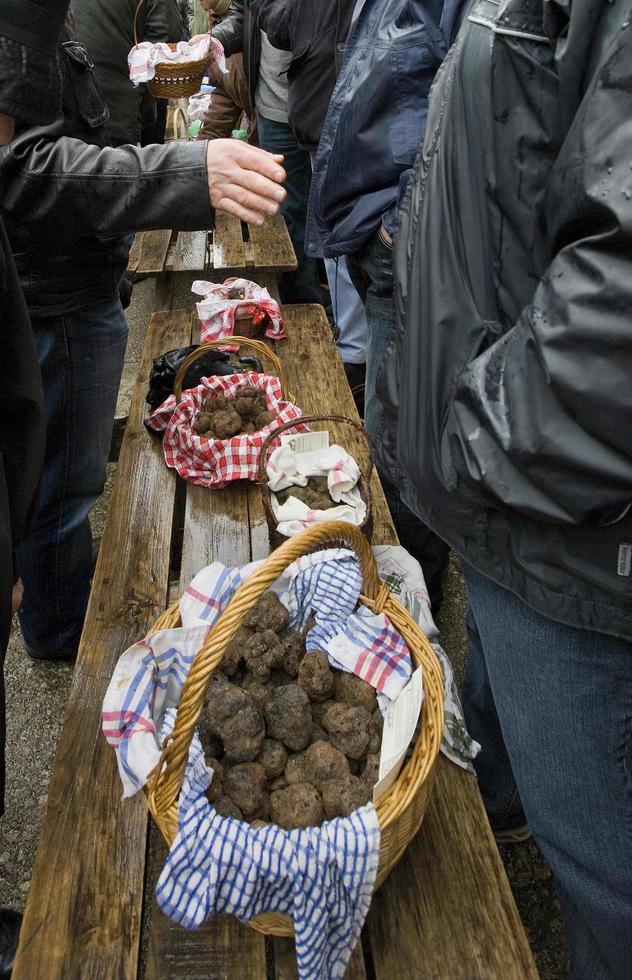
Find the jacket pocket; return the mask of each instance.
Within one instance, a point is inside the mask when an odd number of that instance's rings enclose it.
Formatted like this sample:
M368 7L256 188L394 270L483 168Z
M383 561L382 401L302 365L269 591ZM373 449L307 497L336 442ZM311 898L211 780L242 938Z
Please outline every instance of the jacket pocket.
M64 52L67 78L72 88L75 103L74 107L69 107L72 117L78 113L82 121L91 129L97 129L106 124L109 118L109 111L100 90L94 74L94 65L86 49L76 41L72 40L63 43L62 47Z
M407 44L401 43L394 47L390 54L390 64L393 92L393 111L389 120L390 139L394 163L412 168L419 149L425 128L428 106L428 95L439 64L425 30L417 30L415 34L415 42Z

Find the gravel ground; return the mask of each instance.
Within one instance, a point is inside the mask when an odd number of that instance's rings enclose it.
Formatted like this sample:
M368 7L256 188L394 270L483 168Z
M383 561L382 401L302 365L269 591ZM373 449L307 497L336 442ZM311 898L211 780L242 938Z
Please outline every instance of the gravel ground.
M32 663L23 651L19 630L16 625L10 640L5 669L8 709L6 814L0 823L0 906L24 907L48 786L72 675L72 664ZM536 845L529 843L502 847L501 854L543 980L564 980L568 975L566 948L551 874ZM444 604L440 618L442 641L455 666L458 679L462 678L466 653L466 640L463 622L467 601L463 581L456 561L452 561L447 575ZM153 305L153 281L137 285L128 316L130 335L125 376L129 385L135 378L147 314ZM110 465L105 491L92 512L93 533L99 534L103 527L115 466Z

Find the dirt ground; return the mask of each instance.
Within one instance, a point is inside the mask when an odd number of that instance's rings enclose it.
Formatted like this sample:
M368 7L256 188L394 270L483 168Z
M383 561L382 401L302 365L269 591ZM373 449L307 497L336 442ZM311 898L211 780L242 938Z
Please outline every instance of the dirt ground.
M0 906L24 907L51 773L73 670L72 664L34 663L24 654L17 626L11 636L5 668L8 716L6 813L0 824ZM516 900L543 980L564 980L568 975L567 953L551 874L534 842L502 847L501 852ZM453 661L458 678L462 677L466 654L466 641L463 623L467 600L464 585L457 562L453 560L448 571L444 604L440 618L443 645ZM123 390L134 378L147 316L153 304L153 285L149 281L136 287L129 315L130 336ZM105 490L93 511L93 532L99 535L105 520L110 490L116 467L111 464Z

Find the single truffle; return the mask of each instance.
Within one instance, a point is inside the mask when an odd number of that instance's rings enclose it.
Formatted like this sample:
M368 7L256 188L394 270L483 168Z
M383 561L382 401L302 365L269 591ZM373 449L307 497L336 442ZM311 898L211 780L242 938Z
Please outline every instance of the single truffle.
M311 784L299 783L273 793L270 799L270 817L272 822L285 830L298 829L321 825L324 815L322 799L318 791Z
M252 631L244 627L240 627L226 650L221 663L221 669L223 673L230 677L234 674L240 665L244 654L245 646L252 636Z
M360 706L352 707L334 703L325 714L323 720L323 727L329 732L331 743L346 755L354 759L360 759L366 752L369 741L369 727L371 720L371 715L366 709Z
M223 786L224 768L220 762L215 758L208 758L207 763L213 771L212 779L206 794L211 803L215 802L224 795Z
M271 780L279 776L284 772L288 759L287 751L281 742L273 739L265 738L262 750L256 761L261 765L265 773L266 779Z
M383 718L379 708L372 713L369 729L369 742L367 748L367 752L371 754L379 753L381 747L383 731Z
M368 755L361 772L361 777L372 792L373 788L378 781L379 777L379 773L380 757L378 753L373 753Z
M287 783L283 774L275 779L270 781L268 785L269 792L272 793L287 787Z
M259 633L269 629L278 634L285 630L289 622L290 614L273 592L266 592L248 612L244 620L244 626Z
M242 812L246 818L252 817L260 811L264 803L265 773L262 766L252 761L235 766L224 775L224 792Z
M212 424L209 431L212 431L216 438L222 440L229 439L241 433L242 429L242 420L238 413L228 407L227 409L215 412L212 417Z
M314 651L305 654L299 666L298 677L298 683L306 692L312 701L322 701L327 699L333 689L334 683L334 677L326 654L320 651Z
M215 809L218 814L224 817L232 817L243 821L244 816L239 807L234 804L232 800L225 796L221 797L213 804Z
M336 673L335 684L335 697L337 701L353 706L361 706L372 713L377 707L376 689L355 674L345 671Z
M313 783L312 774L307 757L306 752L299 752L288 759L284 772L284 777L287 785L291 785L299 783Z
M228 406L228 401L223 393L218 395L209 397L205 404L205 409L206 413L213 414L218 411L225 410Z
M312 782L318 790L322 790L323 784L332 780L343 781L349 776L349 766L345 755L328 742L321 741L310 745L304 753L310 777L307 781Z
M303 689L295 684L276 688L272 700L266 705L264 713L269 737L282 741L287 748L294 751L298 751L306 747L308 743L312 725L312 721L309 698Z
M204 434L208 432L211 427L211 417L209 413L199 413L193 427L195 432L199 434Z
M275 632L271 628L263 631L251 634L244 647L243 655L249 671L253 674L265 680L269 677L270 672L273 667L280 666L285 655L285 649Z
M366 783L356 776L349 775L343 780L332 780L323 784L322 793L323 807L327 819L332 819L336 817L347 817L355 810L369 802L371 796L371 792Z
M299 666L305 652L305 648L303 635L299 632L294 630L286 630L280 637L285 649L285 655L283 661L283 668L289 676L296 677L298 674Z
M260 411L255 420L255 425L257 431L269 425L274 421L276 417L274 412L268 410Z
M226 757L235 762L251 762L260 752L263 744L265 729L262 717L253 699L245 692L234 685L220 672L216 671L212 676L206 696L206 718L210 731L221 739Z

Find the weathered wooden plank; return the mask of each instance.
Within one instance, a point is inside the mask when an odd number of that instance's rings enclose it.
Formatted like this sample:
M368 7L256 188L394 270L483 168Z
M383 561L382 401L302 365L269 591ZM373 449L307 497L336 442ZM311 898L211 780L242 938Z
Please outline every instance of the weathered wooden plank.
M130 248L128 259L128 266L127 268L129 272L136 272L140 260L142 243L142 237L143 233L139 233L134 236L134 239Z
M172 236L171 230L154 230L141 233L140 257L135 271L140 274L156 274L162 272Z
M245 267L244 244L241 223L238 218L217 211L216 215L215 226L212 233L211 265L214 270L223 270L233 268L241 268Z
M274 980L297 980L298 976L295 955L294 941L290 939L275 938L273 942L274 956ZM359 942L353 953L345 974L344 980L366 980L367 975L364 963L361 944ZM397 980L401 975L396 974L390 980Z
M284 218L279 212L275 215L267 217L262 226L249 225L249 233L252 249L253 263L256 268L270 268L279 271L288 271L297 269L297 260Z
M197 272L204 272L206 268L208 244L208 230L189 232L179 232L177 239L172 270L174 272L186 271Z
M265 938L242 924L228 916L217 916L195 930L186 930L170 921L159 909L154 895L152 893L148 958L143 980L266 980ZM156 849L155 860L160 868L166 856L166 847L161 840Z
M417 980L537 980L538 974L483 807L475 779L442 758L438 762L435 787L422 828L375 898L369 915L368 926L376 980L391 980L395 977L413 977Z
M48 798L14 972L16 980L84 978L93 979L136 976L148 813L143 796L123 802L114 753L101 734L101 703L118 656L132 642L144 635L165 607L175 480L164 464L161 444L149 436L142 423L145 391L153 355L189 340L190 316L156 314L149 322L138 382L132 401L100 552Z

